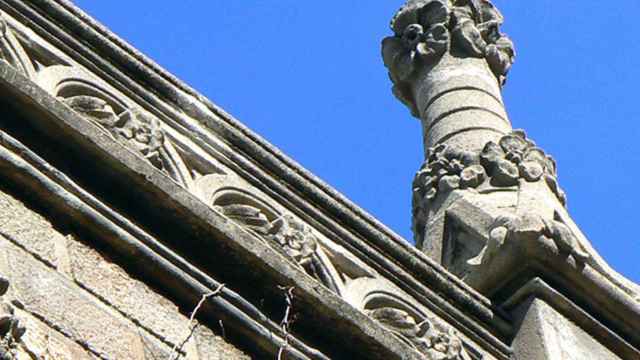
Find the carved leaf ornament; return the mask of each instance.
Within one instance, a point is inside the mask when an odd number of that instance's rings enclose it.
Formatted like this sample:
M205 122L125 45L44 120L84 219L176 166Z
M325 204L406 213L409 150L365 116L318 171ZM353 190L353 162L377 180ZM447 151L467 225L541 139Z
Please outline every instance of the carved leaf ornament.
M393 307L381 307L371 310L365 310L366 314L382 324L386 328L395 334L423 354L427 355L426 359L441 360L469 360L471 359L465 350L461 340L451 327L426 319L419 321L407 311Z
M213 204L220 212L239 224L263 238L273 245L299 266L304 269L307 274L317 279L332 291L340 294L343 287L342 280L334 266L325 253L311 227L289 214L281 214L271 207L248 192L238 189L221 189L215 197Z

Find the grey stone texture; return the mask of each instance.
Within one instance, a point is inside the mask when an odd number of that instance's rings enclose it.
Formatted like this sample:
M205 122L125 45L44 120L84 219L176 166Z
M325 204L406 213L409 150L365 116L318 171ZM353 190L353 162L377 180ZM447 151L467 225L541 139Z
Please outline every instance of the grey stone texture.
M522 317L519 330L514 342L514 349L518 356L518 360L535 360L539 359L554 360L608 359L612 360L624 358L615 354L598 342L590 335L543 301L537 299L533 299L521 305L521 309L517 309Z
M415 304L405 305L400 300L390 303L400 311L409 311L419 320L428 319L442 328L443 337L460 338L468 353L475 353L501 357L509 353L509 348L486 329L487 325L476 321L475 316L482 317L501 332L509 331L504 318L495 315L486 300L442 270L403 241L379 232L365 241L343 226L362 216L358 214L339 225L332 219L328 222L304 201L305 212L296 211L290 202L273 193L274 187L265 188L241 176L244 170L230 167L218 153L212 164L205 164L204 150L180 137L168 123L163 123L164 141L159 151L159 162L146 158L147 151L119 137L107 126L114 118L111 112L132 111L137 107L130 99L78 65L72 68L56 65L40 69L35 79L37 86L9 66L0 65L3 81L17 102L26 101L36 106L19 107L25 122L43 134L68 133L62 148L76 147L69 159L81 154L96 156L89 163L110 164L104 177L112 180L111 186L142 200L136 202L140 208L134 213L120 214L94 197L6 134L7 149L0 152L7 160L6 175L18 169L17 182L31 186L21 176L42 184L50 192L43 196L59 212L68 212L72 222L79 223L125 258L134 258L152 269L144 279L162 278L172 288L178 283L196 290L186 294L187 302L198 302L194 294L201 294L217 286L208 276L194 266L197 258L204 257L215 266L217 250L254 270L247 272L239 265L233 274L222 273L250 293L241 277L269 276L270 280L260 279L260 291L276 289L284 283L295 285L299 315L306 323L301 339L290 335L289 353L300 358L327 358L323 351L334 352L341 356L360 356L384 358L420 356L415 346L365 314L374 305L368 297L395 283L392 296L399 299L411 297ZM228 331L240 332L253 347L272 355L281 349L283 334L279 318L258 311L263 301L259 298L252 304L228 287L216 302L224 307L220 314ZM159 224L143 224L149 218L154 217L189 234L178 244L172 243L179 237L156 239L122 216L131 217L151 229ZM305 337L326 336L334 345L317 350L301 341ZM209 249L188 261L176 254L182 247ZM80 90L96 96L96 88L107 89L110 95L98 94L111 102L77 98ZM189 161L191 181L170 168L181 161ZM363 293L359 292L354 280L373 278L376 286ZM316 333L318 323L325 323L348 332L348 337L339 331ZM399 255L398 262L389 260L384 252L376 251L374 246L382 246ZM85 278L87 290L100 296L105 286L93 284ZM83 82L83 88L58 91L64 83ZM474 317L450 305L449 301L460 302ZM427 287L408 268L417 268L421 279L433 279ZM79 264L69 263L68 274L78 280L72 269ZM319 190L306 182L304 192ZM128 125L130 116L114 123ZM380 273L397 272L389 280ZM211 308L203 308L209 316L215 316ZM109 203L112 189L102 201ZM169 251L165 243L175 247L176 252ZM114 299L104 298L105 303L117 303ZM356 354L357 349L376 349ZM455 318L456 326L445 325ZM185 289L179 289L180 296L185 297ZM374 228L383 229L368 219ZM269 294L273 299L282 293ZM266 151L259 158L269 157Z
M27 330L21 345L22 354L17 359L45 358L64 359L168 359L175 345L189 339L183 347L186 351L179 359L249 359L244 354L202 325L189 323L189 318L181 313L177 306L129 274L119 266L72 235L63 235L45 218L27 207L24 203L5 192L0 192L0 218L2 222L0 269L10 282L9 292L5 297L15 304L16 314ZM194 327L195 336L188 336Z
M414 229L419 250L412 246L210 102L159 67L64 0L4 0L0 2L0 92L0 179L3 185L0 200L0 277L0 353L23 359L58 358L145 359L385 359L491 360L560 358L588 351L597 358L636 359L640 345L637 287L611 270L580 232L565 209L566 198L558 184L556 163L521 131L513 131L502 101L501 89L515 56L512 42L500 30L503 15L487 0L410 0L392 20L393 35L383 41L383 56L394 83L394 92L422 122L426 159L414 182Z

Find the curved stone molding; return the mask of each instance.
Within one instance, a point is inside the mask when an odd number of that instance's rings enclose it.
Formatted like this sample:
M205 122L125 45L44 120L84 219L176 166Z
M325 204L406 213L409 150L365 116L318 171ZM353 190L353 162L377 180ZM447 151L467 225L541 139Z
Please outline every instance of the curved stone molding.
M427 319L420 321L415 318L405 311L400 309L388 307L384 307L371 310L367 310L366 313L379 322L386 328L407 342L420 352L426 355L428 359L441 360L472 360L464 349L461 341L452 328L432 322Z
M396 96L411 109L413 115L417 117L420 112L417 108L410 82L417 72L440 61L445 54L455 57L471 57L485 60L500 84L504 84L506 76L515 58L514 46L509 38L498 30L503 21L503 15L487 0L409 0L398 12L392 21L391 27L395 35L384 39L382 52L385 65L388 69L394 85L393 91Z
M326 250L320 243L312 228L292 215L284 213L267 204L267 202L248 192L239 188L229 187L222 187L213 194L212 205L227 217L265 240L302 268L311 276L315 278L331 290L340 295L344 293L344 280L330 258Z
M485 358L470 343L462 338L452 327L417 303L414 299L385 279L363 277L349 282L347 286L345 300L371 317L417 351L425 355L427 359L456 360L475 360Z
M393 292L377 291L366 294L363 311L393 333L418 351L426 355L428 359L447 360L472 360L463 343L462 339L452 327L435 318L429 318L400 298L401 294Z
M16 69L29 78L33 79L35 77L36 71L30 58L22 45L17 39L8 23L2 14L0 12L0 58L6 61Z
M193 179L190 171L167 135L161 122L149 112L115 94L97 80L72 67L59 65L46 68L38 73L37 82L46 90L79 114L98 125L117 140L143 157L157 168L164 172L181 185L189 189L193 189Z

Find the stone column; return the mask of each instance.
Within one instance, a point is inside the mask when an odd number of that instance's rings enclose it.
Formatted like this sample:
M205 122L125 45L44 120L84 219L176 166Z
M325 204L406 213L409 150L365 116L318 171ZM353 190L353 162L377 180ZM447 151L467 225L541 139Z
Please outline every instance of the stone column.
M585 264L630 294L636 287L612 271L598 255L567 213L565 195L557 184L556 163L519 130L513 130L502 101L501 90L515 55L512 41L498 29L503 21L502 14L487 0L409 0L397 13L391 24L394 35L383 40L382 54L394 85L393 92L422 122L425 160L413 183L413 227L416 245L446 268L480 290L493 291L511 280L512 274L526 267L522 259L542 268L544 263L554 259L575 269L583 269ZM540 249L550 253L535 260L529 255Z

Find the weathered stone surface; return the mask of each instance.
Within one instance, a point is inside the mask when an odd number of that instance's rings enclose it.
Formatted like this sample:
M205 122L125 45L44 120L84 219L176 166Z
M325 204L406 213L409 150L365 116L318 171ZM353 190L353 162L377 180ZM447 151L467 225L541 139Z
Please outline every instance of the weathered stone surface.
M88 360L97 359L98 357L67 337L61 334L47 324L41 321L24 311L18 310L17 314L28 330L22 338L18 359L26 359L33 360L34 355L36 359L75 360Z
M522 305L520 310L522 318L519 331L513 345L518 355L518 360L536 360L540 359L551 360L581 360L585 359L604 360L622 359L597 341L593 337L577 326L543 301L535 299Z
M154 292L145 284L133 278L119 266L108 259L95 250L75 239L70 239L68 245L71 265L74 280L90 291L98 296L129 318L138 322L150 331L169 342L174 343L181 340L184 335L184 328L188 322L188 318L181 314L175 304Z
M4 271L13 269L13 292L28 310L19 312L28 320L25 324L29 329L24 339L24 346L29 352L43 356L52 356L56 359L89 359L109 352L115 347L141 351L150 359L163 359L168 357L172 349L172 344L180 344L187 338L182 359L240 359L248 357L203 326L190 326L188 317L181 313L177 306L151 289L141 281L135 279L111 260L73 236L62 236L48 220L27 207L23 202L4 192L0 192L0 217L5 235L11 236L11 241L23 247L33 255L25 253L7 243L7 239L3 239L2 252L7 251L3 256L8 262L0 262ZM93 299L81 289L70 284L35 259L28 261L32 255L42 259L98 297ZM114 309L137 324L125 325L120 320L108 318L115 316ZM113 335L117 340L107 336L100 340L104 328L115 327ZM112 355L123 359L133 355L126 349ZM67 332L63 336L50 326L60 327ZM3 290L9 286L9 281L0 278ZM95 350L92 354L79 344ZM194 327L196 332L190 337L190 329ZM144 330L136 330L135 326L142 326ZM39 318L29 315L32 310ZM142 336L140 331L153 335ZM29 267L40 271L28 271Z
M59 329L64 335L88 348L95 354L106 358L119 359L135 359L144 357L144 349L140 337L135 328L121 319L114 312L90 297L79 288L51 269L33 259L30 255L3 240L0 245L1 259L0 268L4 272L10 274L12 296L21 303L25 311Z
M70 261L74 280L112 306L127 317L144 327L148 331L173 346L180 345L186 340L184 347L185 356L179 359L249 359L246 355L216 335L209 329L195 322L191 324L188 317L181 313L179 308L173 303L151 289L144 283L134 278L118 265L114 263L107 257L78 240L71 238L68 243ZM158 359L158 353L168 353L168 345L146 339L142 339L145 346L145 352ZM190 329L195 329L192 335Z
M382 242L388 242L390 246L396 243L399 243L398 239L387 239L388 235L387 233L388 231L383 228L385 227L380 226L374 222L370 222L368 218L364 218L362 219L372 224L367 224L367 229L371 228L372 231L379 231L375 229L383 229L382 237L378 240L379 234L371 241L362 241L358 240L356 241L351 239L357 239L348 233L350 231L345 231L340 228L334 229L332 225L330 231L338 230L335 235L336 241L340 241L341 243L346 245L345 250L350 251L354 248L358 248L361 253L357 256L366 259L368 264L375 265L376 268L384 267L388 264L394 266L392 261L388 261L387 259L382 256L378 256L378 254L373 258L369 259L366 254L369 250L369 248L374 248L378 245L373 245L378 242L382 245ZM403 267L406 266L414 267L418 266L422 269L424 269L424 277L429 279L432 277L437 278L440 276L431 270L431 266L428 262L424 262L424 258L420 258L419 262L416 262L414 258L413 260L410 256L416 253L404 251L405 247L389 246L389 249L392 251L399 250L403 257L403 260L397 262L404 262ZM147 169L137 163L133 165L135 165L136 176L145 176L149 183L144 186L140 186L140 188L135 190L140 190L142 191L147 190L147 186L150 190L150 188L158 183L157 178L160 178L162 176L155 176L159 174L153 174L153 176L149 176L149 174L142 174L141 168ZM83 119L79 119L77 115L71 118L74 122L79 123L83 125L78 127L83 135L81 136L87 136L87 138L91 138L91 142L95 140L95 138L87 135L94 135L92 134L87 134L83 132L92 126L83 126L85 124L92 125L92 123L88 121L80 121ZM113 154L117 155L115 160L111 159L105 162L111 164L118 162L118 160L122 161L122 154L127 152L122 149L115 149L109 148L107 151ZM452 290L457 291L460 284L456 283L453 287L451 284L447 284L438 282L440 289L439 291L449 292ZM161 190L165 190L169 189L170 195L177 194L184 198L184 193L176 190L170 187L165 186L161 181L160 183L164 186ZM340 205L343 201L341 198L333 199L334 195L331 195L330 206L332 207L336 205ZM404 272L404 270L400 270L400 273L396 276L394 276L394 280L409 275L408 278L410 278L412 282L415 282L411 275ZM314 215L312 216L320 215L320 213L313 212L309 212L309 214L304 214L299 220L305 221L309 221L309 215ZM184 120L182 118L176 119L172 117L172 120L166 122L166 123L162 124L167 126L165 127L169 127L169 124L174 125L170 121L177 121L179 125L185 125L180 121ZM275 194L272 192L273 190L270 185L272 184L271 179L268 179L269 188L268 188L270 196L276 195L276 198L280 199L280 195ZM160 110L165 108L162 106L158 106L155 104L149 108L154 108L154 112L160 112L159 108ZM342 281L349 281L352 274L350 272L346 274L338 274L346 278ZM319 224L322 226L326 226L326 220L318 218ZM357 276L363 276L368 275L360 269L357 269L360 274ZM214 121L206 117L204 118L198 118L198 120L204 122L209 120ZM236 159L238 158L234 156L238 154L231 153L232 161L238 160ZM168 116L166 112L162 118L162 121L166 121ZM342 216L337 216L331 215L331 219L340 219ZM287 179L286 184L282 182L282 185L287 187L291 185ZM95 143L99 146L103 146L104 142L98 141ZM336 258L330 253L329 259L333 261ZM315 287L316 285L315 280L308 283ZM49 91L56 96L61 95L54 91ZM356 215L356 221L360 221L360 215ZM306 260L307 256L301 256L299 259ZM290 234L286 236L288 236L291 238L295 238L295 235ZM425 286L421 291L429 292ZM66 116L68 115L65 110L61 116ZM357 264L357 261L349 265L349 267L355 267L351 265ZM473 299L478 301L478 303L482 303L482 299ZM106 134L100 133L98 137L103 137ZM47 109L51 108L52 110L56 106L48 106ZM64 119L57 119L54 121L60 121L64 122ZM132 165L129 162L125 162L126 166ZM306 188L308 184L303 181L304 187ZM94 108L98 110L99 114L100 108L99 106ZM285 237L284 239L292 243L291 239L288 240ZM280 180L274 178L273 180L276 182ZM124 167L125 165L120 164L116 165ZM176 196L171 198L171 200L175 200L173 199L178 197ZM234 138L235 135L230 135L231 138ZM272 171L274 167L270 167L270 171ZM180 206L185 205L181 201ZM467 322L467 318L461 321ZM71 94L67 93L66 95L74 95L76 94ZM303 200L306 206L307 201ZM354 233L353 235L359 236L358 234ZM344 268L339 268L341 272ZM77 67L73 70L79 70ZM42 70L44 71L51 68L49 68ZM159 190L154 188L154 192L155 191ZM357 257L353 256L354 259L357 259ZM473 306L477 305L477 303L474 303ZM63 69L55 69L58 71ZM119 167L116 171L120 171ZM268 176L272 176L271 172ZM51 90L51 87L46 88ZM60 97L65 98L65 95ZM193 129L189 128L190 132ZM223 151L225 146L222 146ZM291 173L293 174L297 176L296 173ZM189 206L190 210L193 207ZM475 296L471 295L472 299ZM225 133L226 136L230 134ZM186 149L190 151L193 149ZM254 171L250 169L251 173ZM293 253L294 257L297 255ZM60 83L57 80L56 83ZM106 118L110 118L107 115ZM315 227L318 224L314 224ZM433 273L436 276L432 276ZM483 312L486 309L482 309ZM380 332L384 334L384 331ZM380 265L377 264L379 261ZM74 79L78 77L73 77ZM296 197L294 196L292 200ZM347 209L350 211L352 209ZM466 287L464 291L462 292L466 291ZM59 72L62 74L62 71ZM72 75L76 76L73 73ZM91 111L91 108L88 109ZM268 252L265 253L268 255ZM365 254L363 257L362 254ZM485 316L486 314L481 315ZM307 193L305 190L305 194ZM406 285L402 285L406 287ZM176 95L179 96L180 94ZM71 109L64 109L69 110ZM82 113L81 111L78 112ZM324 215L320 216L323 217ZM342 222L342 220L339 221ZM373 226L370 225L373 224ZM115 94L118 95L120 94ZM149 104L144 104L147 105ZM91 120L94 121L96 120ZM227 154L229 153L224 153ZM227 155L222 155L225 156ZM200 173L203 174L205 173ZM263 180L258 180L261 181ZM368 231L370 230L365 230ZM345 258L347 257L342 257ZM403 281L405 280L400 280ZM439 281L441 280L436 280ZM318 301L313 301L316 302ZM476 325L471 325L474 326ZM386 245L385 246L386 249Z
M37 213L27 208L21 201L10 195L4 192L0 192L0 235L13 241L26 249L30 252L57 267L64 267L67 263L67 259L64 253L64 246L65 240L64 236L55 229L49 221Z
M393 325L401 325L401 340L410 342L432 357L488 359L492 354L509 355L509 348L502 341L509 338L509 328L487 300L463 287L448 274L411 251L405 251L405 244L391 241L384 227L346 205L347 211L343 211L343 200L324 186L309 186L309 178L298 167L280 164L281 154L271 150L263 151L261 142L245 141L245 128L221 125L229 119L199 102L188 93L185 100L183 89L172 88L156 78L159 72L155 72L143 79L144 85L162 84L162 89L151 89L153 96L141 96L136 88L126 93L137 99L146 99L144 106L159 113L156 122L143 113L131 114L131 103L118 110L102 97L88 99L86 89L76 94L69 90L63 95L48 88L49 93L64 101L74 110L72 122L80 122L75 113L82 114L89 125L96 123L103 127L124 127L116 132L116 138L139 157L131 161L125 148L115 149L106 141L101 141L83 126L70 126L65 111L53 112L56 123L64 123L70 143L80 138L76 149L86 149L84 142L92 142L89 152L105 151L98 158L113 167L110 171L138 185L136 196L146 199L159 209L154 215L171 223L176 217L188 224L184 226L187 245L172 243L177 253L187 253L197 247L223 238L228 255L234 255L234 266L241 264L259 268L271 285L280 281L297 285L305 306L297 310L311 318L317 312L317 320L330 325L332 337L317 334L322 340L333 339L332 343L347 351L352 342L374 350L362 356L384 358L421 356L413 353L387 331ZM513 59L513 51L509 40L497 30L503 18L489 2L484 0L446 1L412 0L393 21L396 35L410 51L408 56L398 59L398 76L404 81L424 70L414 67L429 63L439 68L434 73L438 75L421 83L409 92L416 95L414 107L424 117L425 144L432 146L442 145L461 151L462 159L451 158L425 180L432 188L425 192L435 210L423 222L443 224L436 232L440 239L456 239L462 242L483 244L487 235L496 252L509 238L526 239L537 237L566 252L575 264L582 256L575 232L554 210L561 197L556 180L538 160L545 160L537 152L530 158L511 142L501 142L511 129L499 95L499 88ZM103 319L87 310L81 300L87 300L120 322L136 330L144 355L149 358L166 358L170 349L163 340L179 339L181 325L187 334L191 324L174 324L186 320L173 305L130 276L106 257L69 237L65 246L55 248L66 261L56 263L47 259L61 272L72 276L79 286L65 282L45 265L42 277L38 268L27 282L18 282L16 292L27 299L25 310L46 313L56 321L61 321L59 314L46 308L45 304L19 292L37 286L49 290L53 288L72 291L71 295L52 294L53 304L69 303L90 316ZM167 139L185 138L191 135L222 154L226 165L233 164L238 173L251 174L251 183L263 190L267 200L286 203L282 208L295 209L293 216L286 212L268 213L268 209L251 202L225 203L209 203L226 216L221 216L188 195L192 194L203 195L188 186L190 177L208 176L201 158L197 169L184 167L187 171L175 171L179 166L164 160L178 161L169 142L162 144ZM376 323L345 303L343 288L362 278L374 278L381 283L391 279L412 294L398 297L399 291L392 292L388 298L399 302L369 313ZM480 201L473 204L492 215L502 212L518 212L507 220L524 219L518 227L498 216L493 219L456 218L454 224L449 216L456 200L467 199L469 194L505 199L494 207L486 206ZM193 359L215 353L221 357L238 358L237 354L218 337L203 328L197 327L207 334L192 337L185 345L186 358ZM487 166L476 158L488 140L503 148L496 164ZM68 327L80 329L79 319L72 318L71 325L62 322L60 329L64 334L94 350L92 342L77 334L68 335ZM473 246L454 253L466 257L475 256L481 266L491 253L488 246L483 254ZM163 174L147 171L148 162L163 170L174 168L167 173L190 194L165 183ZM421 321L426 315L420 311L424 305L454 326ZM218 129L225 139L214 139L192 124L200 121ZM403 310L403 301L420 297L421 302L412 313ZM132 85L128 81L108 68L105 72L113 83ZM66 26L68 19L62 21L49 11L57 8L45 0L33 6L51 5L44 13ZM261 326L267 323L260 309L251 313L252 318L242 324L255 325L251 320L258 318ZM476 348L477 342L492 349L487 352L467 353L464 347ZM523 199L525 204L539 198L545 203L522 208L512 205ZM325 237L333 237L344 246L329 247L322 243ZM31 98L32 83L27 83L29 101L40 104L46 96ZM100 47L83 38L85 43L98 48L109 48L109 41L100 39ZM148 75L147 68L128 63L122 69L145 68L140 72ZM293 267L274 250L279 248L297 267ZM244 306L240 311L251 308L238 296L231 300ZM176 104L180 105L177 118L167 110ZM156 97L163 98L167 93L171 104L157 103ZM15 271L18 277L25 278L30 275L24 269ZM101 60L101 55L90 52L84 58ZM72 66L66 66L50 69L62 74ZM148 229L145 219L135 215L142 228ZM273 243L265 248L256 234ZM33 250L23 245L32 254L46 254L46 250ZM21 267L14 261L8 260L9 270ZM108 65L123 65L112 55ZM190 242L189 237L206 238L202 243ZM260 341L268 343L273 326ZM478 264L461 261L467 264L464 270L474 269ZM372 297L383 290L379 287L366 294ZM473 163L464 163L469 153L474 155ZM54 109L59 104L49 102L45 109ZM127 48L123 45L115 51L127 54ZM259 159L243 159L244 152ZM317 280L334 291L327 293ZM492 179L501 189L490 188ZM295 175L279 178L284 171ZM116 325L107 321L104 326L108 329ZM462 229L454 234L446 232L450 229ZM181 220L172 224L182 229ZM146 158L144 163L138 161L141 154ZM476 324L479 317L487 324ZM164 261L168 259L149 257L153 260ZM12 65L25 73L13 60ZM389 309L396 310L393 316L389 316ZM108 245L116 247L120 245L107 241ZM107 345L97 342L99 349ZM186 132L175 131L183 126ZM495 196L494 191L507 193ZM423 213L432 211L428 205ZM181 121L194 114L199 116ZM312 329L314 323L304 323ZM535 212L544 209L542 216ZM329 203L317 207L315 203ZM314 278L307 277L300 268ZM63 82L57 81L54 89ZM218 115L225 120L214 119ZM273 157L279 160L263 160ZM446 325L440 330L437 325Z
M240 352L234 347L229 344L222 338L214 334L208 329L199 325L195 330L193 336L197 345L197 353L200 359L205 360L225 360L229 359L248 360L252 358Z

